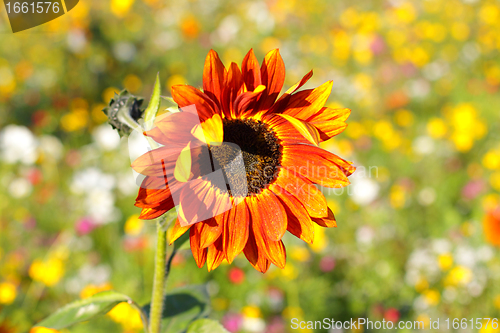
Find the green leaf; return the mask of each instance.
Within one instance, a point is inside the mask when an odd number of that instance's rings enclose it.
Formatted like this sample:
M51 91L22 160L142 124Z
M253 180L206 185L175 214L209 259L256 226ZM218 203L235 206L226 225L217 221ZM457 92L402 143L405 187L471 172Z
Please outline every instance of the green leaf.
M97 315L106 313L116 305L122 302L131 302L131 299L126 295L113 291L103 291L88 298L71 303L58 310L53 314L36 325L48 328L57 329L62 329L77 323L88 320Z
M158 72L152 95L147 108L146 107L144 119L146 130L150 130L153 126L153 122L156 116L160 106L161 102L161 94L160 96L161 87L159 75L159 73Z
M206 317L210 311L210 299L205 286L201 285L192 285L175 289L168 293L164 301L162 325L162 332L177 333L185 332L191 322ZM144 311L149 314L149 309L150 305L149 304L144 307Z
M188 328L187 333L229 333L219 322L214 320L208 319L201 319L194 321Z

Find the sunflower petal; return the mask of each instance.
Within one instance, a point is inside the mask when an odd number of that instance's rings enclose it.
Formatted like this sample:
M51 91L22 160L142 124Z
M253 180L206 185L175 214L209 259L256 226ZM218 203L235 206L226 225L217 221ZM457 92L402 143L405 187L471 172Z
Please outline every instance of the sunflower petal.
M202 123L197 125L191 130L191 134L199 140L204 143L212 145L217 146L221 145L223 140L223 125L221 116L219 114L215 114L210 118L209 118Z
M289 145L283 147L283 152L282 165L289 169L293 169L304 177L317 184L322 186L339 188L351 184L347 177L355 171L355 167L346 161L336 155L318 147L303 145Z
M314 237L314 226L310 217L303 205L292 195L284 191L279 187L273 184L269 187L271 191L273 191L282 202L287 214L287 230L294 235L308 243L312 244Z
M172 173L175 167L175 163L183 147L168 147L160 147L150 151L138 157L131 165L133 169L137 172L142 174L146 176L155 176L159 177L163 175Z
M255 269L263 273L265 273L269 269L270 265L270 261L266 257L264 253L263 249L259 248L257 245L253 231L250 229L249 233L249 237L243 252L244 252L245 256L247 259Z
M308 180L302 177L293 170L294 169L289 170L285 168L281 168L275 183L278 186L284 191L289 193L297 198L304 206L311 217L323 217L328 215L328 207L324 195Z
M203 74L203 89L205 94L218 104L222 99L222 92L226 84L226 79L227 73L225 68L218 55L214 50L210 50L206 58Z
M208 247L207 264L208 270L209 272L215 269L221 264L225 257L222 244L222 238L219 238L216 242L212 244Z
M272 241L267 238L265 234L260 230L255 228L254 220L253 219L254 230L253 234L258 248L263 250L263 252L265 255L272 263L281 268L284 268L286 261L286 253L284 245L281 240L277 241Z
M260 110L267 110L273 105L277 98L283 86L285 78L285 66L278 49L274 49L276 50L271 51L266 55L262 64L261 71L262 84L266 86L267 90L263 94L260 104Z
M331 92L333 81L329 81L314 89L301 91L290 96L290 98L283 113L284 113L299 119L305 120L317 113L321 111L327 100Z
M222 232L222 225L218 224L215 219L212 218L195 224L191 227L194 228L194 232L192 236L194 238L193 241L196 242L199 248L206 248L212 244L218 239Z
M196 113L202 121L211 117L215 113L220 113L220 111L216 104L205 94L199 90L191 86L187 85L175 85L171 87L172 91L172 96L174 100L178 105L181 109L193 105L196 107Z
M190 179L192 175L191 168L192 163L191 154L191 143L189 142L187 146L183 148L178 157L174 171L174 175L175 179L181 182L186 182Z
M327 217L319 218L312 218L313 221L319 225L323 227L327 227L329 228L333 227L337 227L337 225L335 217L333 213L329 207L328 209L328 215Z
M173 243L187 231L191 228L191 225L187 226L181 226L179 221L177 218L176 220L173 227L172 228L170 236L170 240L169 245L171 245Z
M243 92L244 85L243 84L242 74L237 64L233 62L230 66L228 71L227 78L227 83L223 93L222 105L224 113L227 118L235 118L234 107L234 103L237 96Z
M338 134L342 132L348 126L345 122L349 116L352 110L346 108L338 109L332 109L327 107L323 107L321 111L308 118L306 121L313 125L320 131L321 141L325 141Z
M171 200L172 196L172 192L178 191L183 185L175 180L175 179L167 183L167 179L162 177L152 177L148 176L142 181L140 189L139 187L138 195L136 199L135 206L143 208L151 208L156 207L166 200Z
M283 206L274 193L268 190L263 190L261 194L248 200L249 207L251 212L254 226L261 234L271 241L277 241L281 239L286 231L287 219L286 212Z
M223 248L228 262L231 263L238 254L242 252L248 240L249 234L249 222L250 218L247 205L244 201L230 209L230 214L223 228Z
M318 130L312 125L307 122L301 120L286 114L277 114L284 118L305 138L311 143L318 146L320 141L320 134Z
M143 208L139 216L139 219L147 220L154 219L162 215L167 212L174 207L175 207L173 200L166 200L159 205L155 207L151 208Z
M260 67L257 59L254 53L252 48L247 54L243 60L242 65L242 77L245 84L248 90L252 91L260 85L262 84Z
M203 267L206 261L207 257L207 248L199 248L199 247L193 236L194 232L194 228L190 228L190 245L192 253L196 263L199 268Z
M234 109L235 117L249 116L254 110L259 98L262 94L266 86L260 85L255 88L255 91L248 91L242 94L237 97L234 103Z

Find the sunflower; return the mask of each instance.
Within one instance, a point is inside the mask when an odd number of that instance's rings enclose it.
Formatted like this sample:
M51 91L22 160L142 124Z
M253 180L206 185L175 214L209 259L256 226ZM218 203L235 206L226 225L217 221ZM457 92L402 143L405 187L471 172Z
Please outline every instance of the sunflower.
M324 227L336 227L336 220L323 195L315 184L328 187L342 187L349 184L348 176L356 170L350 163L331 153L320 148L318 144L342 132L346 126L345 121L350 113L350 109L332 109L324 106L331 92L332 82L327 82L314 89L298 91L312 76L312 70L278 98L284 83L285 66L277 49L267 53L260 67L252 49L244 58L241 69L234 62L226 69L215 51L211 50L206 59L203 75L203 91L188 85L176 85L172 87L172 97L179 107L179 112L168 113L155 119L154 127L144 133L162 146L143 155L133 162L132 167L144 177L135 205L142 208L140 219L155 219L176 206L178 215L171 234L171 243L189 230L190 244L194 259L200 268L207 262L208 270L214 270L224 260L230 263L242 251L255 269L265 273L272 263L281 268L285 267L286 253L282 238L287 231L310 244L314 239L314 224Z

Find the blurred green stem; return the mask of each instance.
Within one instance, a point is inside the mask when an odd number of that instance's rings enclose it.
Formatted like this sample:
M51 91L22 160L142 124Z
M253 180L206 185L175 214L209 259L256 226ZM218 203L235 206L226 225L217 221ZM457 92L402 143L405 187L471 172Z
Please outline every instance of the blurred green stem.
M155 270L154 277L152 298L150 312L149 333L160 333L163 305L165 282L166 254L166 232L160 220L157 220L157 246L155 264Z

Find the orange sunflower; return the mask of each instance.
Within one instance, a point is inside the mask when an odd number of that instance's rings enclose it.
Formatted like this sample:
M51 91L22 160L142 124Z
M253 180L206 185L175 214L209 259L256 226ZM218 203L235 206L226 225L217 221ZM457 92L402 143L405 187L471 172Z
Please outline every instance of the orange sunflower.
M356 170L350 163L333 154L318 147L319 142L327 140L340 133L345 129L350 110L324 107L332 88L331 80L314 89L298 91L312 76L312 71L278 98L284 82L285 67L278 50L269 51L260 67L252 49L244 58L241 69L234 62L226 69L215 51L211 50L206 59L203 75L203 91L188 85L176 85L172 87L172 97L181 110L155 118L155 127L144 133L163 146L143 155L133 162L132 168L145 176L138 194L135 205L142 208L140 219L155 219L176 206L178 217L172 231L171 243L189 230L191 250L200 269L207 261L208 270L213 270L226 259L230 264L241 251L256 270L266 272L272 263L281 268L285 267L286 253L282 238L287 231L308 243L314 241L314 224L324 227L336 227L336 222L333 213L328 207L324 196L314 184L329 187L342 187L349 184L348 176Z

